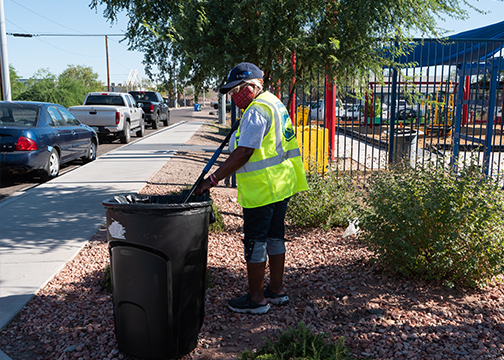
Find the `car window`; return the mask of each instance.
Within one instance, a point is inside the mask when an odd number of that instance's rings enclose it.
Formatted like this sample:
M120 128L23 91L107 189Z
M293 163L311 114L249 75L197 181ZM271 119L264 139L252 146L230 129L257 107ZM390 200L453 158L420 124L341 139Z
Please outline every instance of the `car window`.
M59 126L66 126L67 124L65 120L59 112L54 106L48 106L47 111L48 115L51 120L51 124L50 122L49 125L58 127Z
M63 118L68 125L78 126L81 124L80 123L76 117L70 112L67 109L60 105L57 106L57 107L63 117Z
M37 125L39 110L39 106L30 105L10 104L8 105L4 104L0 109L0 124L7 126L22 126L33 127Z
M131 97L132 96L125 96L127 102L129 106L130 107L134 107L134 102Z
M107 101L107 97L102 95L90 95L86 100L86 105L103 105L107 104L106 99Z
M129 94L136 100L143 100L144 95L142 94L144 93L140 93L132 92Z
M90 95L86 100L85 104L88 105L108 105L125 106L124 102L121 96L101 95Z
M124 101L121 96L114 96L110 97L110 104L113 105L122 106L126 106L126 103L125 105Z

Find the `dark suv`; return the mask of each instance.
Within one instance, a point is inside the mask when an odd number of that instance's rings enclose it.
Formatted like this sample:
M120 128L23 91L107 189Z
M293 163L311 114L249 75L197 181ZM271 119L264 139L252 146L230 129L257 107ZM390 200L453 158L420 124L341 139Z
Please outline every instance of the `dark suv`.
M162 121L165 126L169 126L170 114L169 105L165 101L162 96L158 92L152 91L130 91L129 94L131 94L138 104L140 103L145 114L145 119L146 123L151 125L153 129L158 129L161 121Z

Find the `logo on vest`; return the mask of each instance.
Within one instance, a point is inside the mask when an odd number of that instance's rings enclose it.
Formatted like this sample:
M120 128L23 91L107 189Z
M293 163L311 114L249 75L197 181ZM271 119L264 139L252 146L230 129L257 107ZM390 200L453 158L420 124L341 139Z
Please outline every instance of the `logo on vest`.
M291 120L287 111L285 107L281 102L277 102L277 106L279 109L280 107L281 117L282 117L281 122L282 132L286 140L286 141L290 141L295 138L295 135Z

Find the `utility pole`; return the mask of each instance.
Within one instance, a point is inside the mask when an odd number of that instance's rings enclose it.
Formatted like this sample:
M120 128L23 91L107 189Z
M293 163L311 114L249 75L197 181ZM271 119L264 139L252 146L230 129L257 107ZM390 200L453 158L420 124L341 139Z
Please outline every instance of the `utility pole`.
M110 79L109 62L108 45L108 36L106 35L105 34L106 52L106 57L107 75L107 81L108 91L109 93L111 89L110 84Z
M7 53L7 45L5 23L4 4L3 0L0 0L0 52L1 52L0 56L1 78L2 100L7 101L12 101L11 93L10 74L9 69L9 65Z
M220 91L218 92L219 96L219 105L220 109L219 114L219 124L224 125L226 125L226 95L221 93Z
M178 108L178 100L177 83L177 78L175 74L174 81L174 93L175 101L174 108Z

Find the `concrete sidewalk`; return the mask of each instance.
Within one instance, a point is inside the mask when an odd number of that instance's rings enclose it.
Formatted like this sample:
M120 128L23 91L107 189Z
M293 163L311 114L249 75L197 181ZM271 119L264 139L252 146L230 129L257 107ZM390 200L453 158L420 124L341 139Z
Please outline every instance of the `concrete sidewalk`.
M31 298L42 288L74 257L105 222L105 211L101 202L117 194L137 193L150 179L179 149L183 148L185 143L209 117L191 113L188 108L172 112L172 117L180 114L181 118L189 118L193 121L182 121L106 154L95 161L76 169L0 204L0 329L4 327ZM0 350L0 360L9 359ZM199 149L205 151L212 151L212 149Z

